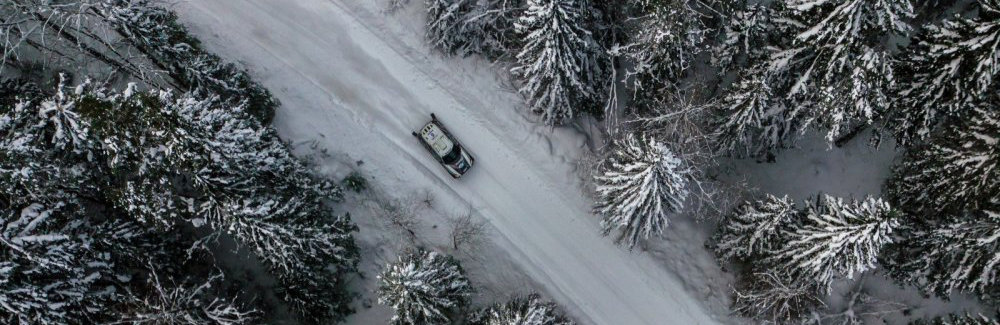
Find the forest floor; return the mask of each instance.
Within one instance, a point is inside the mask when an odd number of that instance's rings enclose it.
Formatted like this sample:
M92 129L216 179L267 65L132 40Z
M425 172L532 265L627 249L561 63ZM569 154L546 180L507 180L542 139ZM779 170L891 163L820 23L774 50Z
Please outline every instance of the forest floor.
M280 134L329 177L338 178L357 170L368 178L373 187L363 194L349 194L343 207L360 227L357 238L362 249L361 275L353 284L361 298L349 324L386 324L391 312L374 302L375 275L405 247L417 245L452 253L460 259L480 293L473 301L479 305L500 301L510 296L537 291L560 304L572 318L583 324L738 324L728 311L732 276L722 271L705 245L713 223L683 218L673 220L663 239L653 240L641 250L628 251L600 234L599 217L593 216L580 161L596 146L591 122L572 127L550 128L538 123L499 68L481 59L445 57L427 47L423 37L423 3L414 1L397 12L385 13L383 0L198 0L182 2L175 6L181 18L212 52L241 63L282 102L273 124ZM857 140L845 148L827 148L814 142L779 155L776 163L762 164L751 161L726 161L723 179L730 182L743 181L778 195L789 194L798 199L821 192L847 196L877 194L896 154L890 148L874 152ZM461 179L452 179L409 133L430 119L433 112L476 157L476 165ZM469 212L490 227L482 242L454 250L449 240L450 218ZM404 222L388 220L385 212L392 205L418 217Z

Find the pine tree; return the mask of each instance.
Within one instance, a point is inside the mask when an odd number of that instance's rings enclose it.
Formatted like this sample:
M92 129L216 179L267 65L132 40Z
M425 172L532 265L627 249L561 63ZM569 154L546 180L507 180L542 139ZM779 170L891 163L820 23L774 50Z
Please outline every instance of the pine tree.
M560 315L555 304L550 302L545 302L537 295L531 295L525 298L516 298L508 302L495 305L491 307L476 313L471 317L470 325L571 325L575 323Z
M643 135L637 136L629 134L616 145L600 175L595 176L598 196L597 211L603 215L602 227L605 235L616 229L622 230L616 241L632 249L641 240L662 233L668 222L668 214L682 211L688 192L688 169L670 150L649 136Z
M927 224L907 232L905 239L893 247L885 262L890 275L903 282L916 284L924 291L947 297L955 292L966 292L974 294L985 299L1000 299L1000 212L986 210L979 213L972 213Z
M191 93L202 100L217 96L230 105L244 104L248 113L264 125L269 124L279 103L266 88L252 80L247 72L233 64L223 62L221 58L204 50L200 42L188 33L185 27L178 22L176 14L147 0L112 0L98 3L93 9L110 29L115 31L140 53L156 64L158 70L165 71L166 75L180 89ZM151 74L156 75L156 71L148 71L137 77L144 77Z
M465 21L474 4L469 0L426 0L427 14L426 32L428 40L432 46L441 50L447 54L465 55L470 54L470 36L467 30Z
M251 115L268 124L278 103L267 90L252 80L247 73L235 65L225 63L219 57L204 50L199 41L187 33L173 12L146 0L79 0L54 2L46 0L12 0L0 3L0 11L11 14L2 17L14 42L6 42L0 46L10 60L0 61L0 69L8 69L20 60L20 52L29 49L53 57L54 70L62 69L73 71L79 68L80 61L95 62L154 87L167 87L193 93L202 99L217 96L233 104L245 100Z
M347 314L350 296L339 279L355 268L357 254L350 233L355 229L345 217L333 215L328 204L341 198L340 188L326 181L318 181L267 125L278 102L243 70L205 51L178 21L175 14L146 0L62 1L17 0L0 4L0 9L10 9L11 14L0 18L23 43L2 45L7 55L17 56L24 45L56 59L56 64L73 65L77 59L97 61L153 87L170 86L180 91L137 91L133 85L121 93L86 84L72 89L60 84L54 97L10 95L6 86L1 92L0 105L0 129L11 128L0 158L1 199L18 196L18 201L0 204L0 214L35 204L61 204L74 213L65 218L76 221L72 230L95 229L108 232L79 234L103 250L101 257L108 259L123 273L99 277L103 282L143 273L135 270L136 250L166 251L165 235L177 233L178 225L212 231L210 237L182 241L202 247L216 236L227 235L251 250L287 289L282 295L305 320L337 321ZM117 292L114 303L122 303L122 291L139 286L131 282L106 285L108 292ZM69 323L103 322L103 317L71 315ZM172 268L186 259L177 259L157 268ZM38 39L52 39L42 46ZM90 314L103 309L89 308ZM41 192L47 199L38 201Z
M279 274L281 286L278 291L279 296L293 312L297 313L307 324L325 324L331 321L340 321L354 312L349 304L354 297L354 293L347 290L345 281L342 280L347 272L356 266L352 264L345 265L340 261L335 261L338 265L330 267L320 261L316 261L298 269L293 273Z
M795 36L802 25L792 17L784 2L780 1L769 4L750 4L746 1L733 1L736 9L723 27L720 41L712 50L712 63L720 68L721 77L726 77L727 72L736 72L737 79L725 92L721 99L715 103L713 126L720 131L716 146L720 153L742 158L747 157L759 158L769 155L775 150L790 146L815 120L812 107L798 104L804 96L788 94L800 71L794 65L797 52L785 50L792 47Z
M782 1L769 6L742 0L730 1L736 8L731 15L727 17L720 31L721 39L718 44L710 49L712 56L712 65L718 67L721 76L733 71L741 71L740 67L753 66L762 62L767 62L775 51L790 46L794 32L790 24L782 23L784 10ZM746 77L755 76L757 73L747 73Z
M1000 321L986 316L982 314L953 315L955 314L944 317L938 317L932 320L919 320L909 323L912 325L1000 325Z
M899 225L899 220L886 202L870 197L862 201L847 201L827 195L821 195L813 202L808 202L804 212L800 219L786 230L787 242L777 248L767 262L773 264L778 272L791 275L795 279L809 283L815 283L822 289L829 293L831 281L839 277L852 278L856 275L876 267L878 255L887 244L891 244L893 240L892 233Z
M4 206L4 211L0 212L0 256L4 257L0 265L0 320L8 324L70 323L100 316L96 311L116 297L113 292L107 292L101 284L104 277L111 276L110 266L102 254L91 249L95 239L88 232L87 225L74 219L74 211L82 207L57 203L35 203L25 206Z
M919 216L932 218L942 214L957 214L967 211L975 211L1000 200L1000 114L992 104L979 104L966 110L970 111L968 117L949 126L940 134L931 139L927 145L910 151L903 162L895 169L888 186L890 198L898 205Z
M633 66L627 74L636 76L634 88L640 92L656 92L660 86L678 81L694 62L696 57L705 50L703 44L710 29L702 22L703 15L694 8L695 4L685 0L634 0L633 5L639 8L641 16L635 23L632 39L624 48L614 50L628 59Z
M762 157L776 149L788 147L810 122L800 108L792 105L778 95L771 86L771 78L766 72L752 69L758 73L750 72L745 78L736 82L716 107L717 120L713 122L719 131L718 146L719 152L736 157Z
M587 107L584 102L596 95L596 85L601 81L598 63L601 59L602 52L592 37L592 33L586 25L589 18L585 14L590 11L583 6L583 2L575 0L528 0L526 9L515 25L518 32L524 39L523 47L517 55L517 65L511 70L513 74L524 80L520 90L528 99L530 109L534 112L540 114L544 122L549 125L564 123L577 116L581 107ZM583 110L587 113L596 114L599 112Z
M511 53L515 53L522 43L515 26L518 18L525 9L525 0L478 0L478 4L474 6L465 20L465 28L470 35L468 48L473 52L481 54L490 59L495 60Z
M400 257L398 262L388 265L378 277L380 281L377 291L379 303L392 307L395 311L391 324L446 324L451 321L448 315L449 311L464 306L472 289L462 269L456 260L436 252L418 251Z
M800 213L792 201L787 196L779 198L769 194L762 199L740 205L731 215L726 218L717 230L714 238L716 243L715 247L716 255L723 260L752 261L765 257L772 252L778 249L787 241L782 230L799 218Z
M50 324L106 321L111 316L101 312L103 308L121 299L115 279L120 273L116 269L117 251L108 249L108 243L116 243L129 234L122 231L104 231L112 221L93 218L88 212L92 200L99 197L95 169L88 162L96 145L91 138L91 127L81 113L78 98L84 94L85 88L67 89L60 83L56 96L17 101L13 106L0 107L0 149L0 258L0 322L11 324Z
M937 124L951 117L963 118L972 107L994 93L996 86L995 82L1000 71L1000 24L996 24L1000 16L1000 2L993 0L979 0L979 17L966 18L958 15L937 25L926 26L924 31L914 42L900 63L904 74L896 96L900 112L894 116L894 127L901 144L912 144L928 137Z
M105 247L114 252L100 256L114 260L130 274L136 257L149 258L134 252L137 247L153 252L173 243L144 243L136 238L165 238L164 233L177 233L177 225L206 226L215 231L207 240L224 233L254 252L286 287L305 282L301 278L323 279L320 284L301 285L284 296L295 311L302 311L304 320L338 320L348 313L350 297L339 278L356 267L357 252L350 234L355 228L345 217L334 217L325 201L338 198L342 190L326 181L315 181L270 128L262 127L244 111L244 105L231 106L211 98L202 100L188 94L176 97L167 92L137 92L132 84L122 94L85 84L73 89L60 85L56 96L1 109L0 127L9 128L0 157L0 184L9 196L25 200L9 203L0 207L22 207L34 204L71 207L68 220L79 220L73 231L93 230L90 247ZM39 201L38 192L46 195L46 201ZM89 211L107 211L93 216Z
M885 38L908 35L912 28L907 21L914 16L913 7L909 0L783 0L798 22L805 24L798 32L792 47L785 49L772 59L771 68L797 71L787 96L794 99L796 105L813 106L815 119L827 130L827 139L832 142L858 125L871 124L890 110L889 92L895 83L894 72L887 49L880 46Z
M204 102L188 97L174 100L171 107L190 124L190 132L197 134L200 155L190 164L198 168L189 171L194 187L206 195L193 202L194 216L218 232L228 234L250 248L288 288L282 297L305 319L314 322L337 320L348 314L350 297L340 280L344 274L355 269L359 254L350 233L356 229L346 217L334 216L324 201L342 198L342 189L327 181L316 180L278 137L273 129L261 127L256 120L249 119L241 106L218 108L219 102ZM324 279L320 285L303 285L314 281L309 278Z

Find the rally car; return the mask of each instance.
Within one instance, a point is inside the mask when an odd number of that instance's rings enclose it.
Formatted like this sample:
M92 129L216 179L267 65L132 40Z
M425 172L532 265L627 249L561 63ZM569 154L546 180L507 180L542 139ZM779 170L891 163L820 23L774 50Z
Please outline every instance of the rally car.
M454 178L458 178L465 174L471 167L475 161L474 157L465 149L432 113L431 115L432 119L419 130L412 133L421 143L447 171Z

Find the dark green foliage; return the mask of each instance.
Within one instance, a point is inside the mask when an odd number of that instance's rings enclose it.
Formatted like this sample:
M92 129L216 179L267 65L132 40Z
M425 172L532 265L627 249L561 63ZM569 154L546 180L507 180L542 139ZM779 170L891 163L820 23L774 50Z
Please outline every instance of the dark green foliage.
M427 12L426 34L429 44L449 55L467 55L473 52L471 48L473 40L469 39L477 35L471 35L467 28L467 20L475 4L473 0L426 0Z
M1000 212L986 210L980 213L974 213L927 222L916 221L907 231L904 239L892 247L883 259L889 274L901 282L915 285L925 292L934 294L947 299L952 293L959 292L971 293L985 300L1000 301Z
M723 260L747 263L764 273L772 273L782 279L807 284L828 292L835 278L851 278L876 267L878 255L886 245L892 243L894 230L899 226L898 214L892 211L886 202L870 197L863 200L846 200L826 195L819 195L813 200L806 201L804 208L795 208L788 198L778 198L770 195L761 200L745 203L726 219L715 235L717 255Z
M361 173L354 171L345 177L341 182L344 187L355 192L362 192L368 188L368 181Z
M469 35L470 51L480 54L491 60L496 60L506 56L513 56L523 41L516 32L515 25L517 19L524 9L525 0L477 0L478 5L473 8L466 18L466 30Z
M42 97L42 93L36 84L23 79L5 79L0 81L0 109L8 109L13 108L15 104L20 101L28 101L35 100Z
M155 263L166 277L190 272L182 264L187 258L183 248L192 246L190 242L178 241L174 232L162 232L142 224L141 219L109 201L106 196L124 178L104 168L110 163L103 151L122 145L113 139L103 142L97 140L96 120L83 111L119 108L115 103L121 99L81 88L81 94L60 86L57 96L21 102L0 109L0 132L7 135L0 140L0 219L4 231L0 235L1 277L0 286L0 320L11 324L111 322L125 316L111 311L123 308L133 293L140 294L147 268L146 263ZM125 124L132 125L142 122L135 120ZM212 293L203 289L198 295Z
M826 195L820 195L813 201L807 201L805 208L794 223L786 225L782 235L785 239L771 252L766 260L758 262L777 273L788 275L793 279L809 285L814 285L828 295L831 291L834 279L843 278L851 279L877 267L877 258L885 247L893 242L894 232L899 226L899 214L893 211L885 201L869 197L864 200L846 200Z
M968 117L950 125L941 133L922 146L909 151L904 160L894 171L887 187L889 196L897 206L921 218L936 218L947 215L955 215L970 211L976 211L1000 201L1000 115L993 103L981 103L968 109Z
M714 236L716 254L721 260L728 261L750 262L763 259L780 247L788 239L784 237L783 229L799 218L801 213L787 196L779 198L769 194L759 200L746 202L739 206L731 215L727 217L719 227Z
M902 77L894 98L899 111L890 118L899 143L906 145L918 144L932 135L941 123L954 119L965 119L979 103L996 95L996 83L1000 70L1000 25L995 23L1000 17L1000 2L993 0L978 0L978 17L964 17L958 14L943 22L925 27L923 32L913 41L914 45L906 49L906 54L898 64Z
M623 42L622 47L612 50L614 54L622 55L632 66L625 74L635 77L634 86L640 99L651 96L658 96L679 81L696 62L696 58L706 49L704 44L710 30L706 24L699 4L694 1L680 0L635 0L624 6L636 18L630 22L622 22L628 30L629 40Z
M131 84L124 93L110 92L84 84L74 90L60 87L58 96L20 104L0 110L0 131L6 134L0 155L3 207L12 218L25 215L25 207L32 207L30 215L53 215L49 220L76 220L51 230L85 242L57 240L69 258L82 259L98 256L107 262L78 262L87 265L105 265L116 272L136 273L141 283L146 266L138 264L158 259L156 269L167 277L188 272L170 265L186 264L189 253L163 248L192 246L196 238L167 243L163 234L174 234L187 228L208 226L214 237L225 233L257 255L287 289L285 297L295 311L303 311L302 318L316 322L338 320L350 311L346 306L350 299L342 283L343 274L354 271L358 255L350 233L356 229L346 217L333 216L326 202L341 198L341 189L328 182L315 180L270 128L263 127L240 106L228 106L225 101L199 100L192 96L174 97L165 92L136 92ZM100 306L106 304L89 293L87 302ZM220 301L218 312L238 312ZM198 286L181 285L178 290L199 291ZM107 248L107 254L90 253L93 248ZM135 282L120 290L135 293ZM171 257L160 261L157 250ZM82 314L67 316L69 320L86 317ZM187 281L167 281L164 286ZM88 249L76 253L74 246ZM103 310L94 306L87 313ZM116 279L110 274L98 279ZM68 302L66 309L80 303Z
M744 203L719 226L714 237L716 254L722 262L735 262L743 271L734 291L735 297L732 309L738 314L761 321L779 323L798 323L804 321L810 312L823 305L822 296L830 294L834 279L852 278L877 267L877 257L894 239L893 233L899 226L899 216L883 200L870 197L863 200L846 200L826 195L819 195L813 200L806 201L804 207L798 208L788 199L768 195L761 199Z
M524 0L425 0L427 11L426 35L429 43L446 54L464 56L475 54L480 54L490 59L497 59L506 55L512 55L520 45L520 40L515 30L515 22L523 10Z
M893 50L885 45L887 39L906 37L911 31L910 20L915 16L910 0L867 1L863 0L780 0L767 2L749 1L735 1L735 10L722 29L722 40L713 52L713 63L719 64L724 77L728 77L730 72L737 72L737 81L719 103L717 124L723 132L719 145L721 152L741 157L761 157L787 145L811 128L824 130L829 143L838 143L857 134L858 130L881 121L896 111L891 94L898 81Z
M307 324L326 324L343 321L344 317L354 312L347 303L354 299L353 293L347 290L345 282L341 280L345 272L353 271L354 265L347 266L327 267L321 264L309 265L308 270L301 273L309 276L289 276L282 279L279 294L292 311L302 316L301 320ZM359 257L355 254L355 258Z
M113 275L107 256L90 248L96 239L85 221L74 221L79 206L57 202L45 204L40 203L8 205L16 202L4 202L5 209L0 214L0 224L3 230L0 234L0 289L0 321L7 324L68 323L90 318L108 318L93 311L113 302L116 296L113 292L102 292L107 283L107 278Z
M190 35L185 27L178 22L176 14L164 8L150 4L148 0L114 0L105 10L105 19L123 36L166 72L184 90L189 91L201 98L217 96L231 105L239 104L245 102L247 111L263 125L269 124L279 103L267 89L251 79L248 73L232 63L225 63L220 57L204 50L199 40Z

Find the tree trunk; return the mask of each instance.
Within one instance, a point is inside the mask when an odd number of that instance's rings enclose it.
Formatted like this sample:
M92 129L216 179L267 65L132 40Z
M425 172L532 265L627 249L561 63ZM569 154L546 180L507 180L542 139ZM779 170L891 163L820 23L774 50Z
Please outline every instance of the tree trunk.
M835 140L834 145L839 148L842 147L855 138L863 131L867 128L867 124L861 124L853 128L847 133L842 135Z

